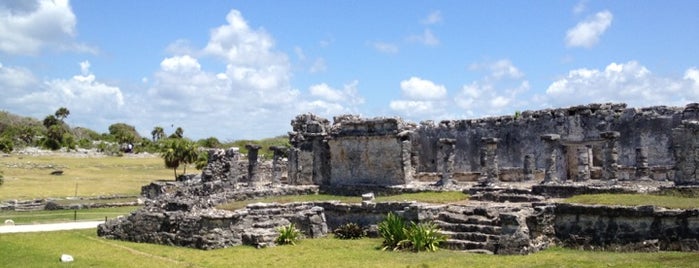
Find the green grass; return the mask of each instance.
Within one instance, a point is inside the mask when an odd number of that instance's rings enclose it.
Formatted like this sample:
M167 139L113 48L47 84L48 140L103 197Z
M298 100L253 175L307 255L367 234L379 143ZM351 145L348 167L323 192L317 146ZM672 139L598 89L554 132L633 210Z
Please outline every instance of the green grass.
M234 210L243 208L248 204L261 202L264 203L270 203L274 202L279 203L304 202L323 201L331 201L333 200L348 203L360 203L362 197L329 195L325 194L318 194L316 195L280 196L249 200L230 202L217 207L221 209ZM445 192L429 192L411 193L388 196L377 196L374 202L399 201L414 201L440 204L451 203L467 200L469 196L461 192L453 191L449 191Z
M177 247L109 240L96 237L94 229L84 230L0 235L0 259L3 267L213 267L425 267L695 267L699 260L699 254L674 252L646 253L619 253L580 251L558 248L554 248L526 256L512 256L482 255L443 250L432 253L419 253L380 251L375 248L381 244L381 239L344 240L328 238L302 240L295 246L283 246L261 249L243 246L207 251ZM58 259L61 254L71 254L76 262L68 264L59 263Z
M652 205L662 207L684 209L699 208L699 197L686 197L675 195L634 194L590 194L588 195L579 195L568 198L562 201L568 203L590 204L609 205L622 205L629 206Z
M0 200L17 199L25 199L74 196L77 188L77 196L124 195L139 195L141 186L160 179L174 180L172 170L164 167L163 160L158 156L133 158L129 157L94 157L88 158L49 156L10 155L9 157L0 157L0 168L3 172L5 180L4 185L0 186ZM51 166L64 171L63 175L59 176L49 175L54 169L48 167ZM195 169L188 168L188 172L195 172Z
M36 211L25 212L5 211L0 211L0 224L9 219L13 220L16 224L31 224L46 223L69 222L73 221L75 215L77 215L77 221L85 221L104 220L105 217L110 218L114 218L120 215L127 215L140 207L134 206L129 206L127 207L101 208L77 210L77 214L72 210Z

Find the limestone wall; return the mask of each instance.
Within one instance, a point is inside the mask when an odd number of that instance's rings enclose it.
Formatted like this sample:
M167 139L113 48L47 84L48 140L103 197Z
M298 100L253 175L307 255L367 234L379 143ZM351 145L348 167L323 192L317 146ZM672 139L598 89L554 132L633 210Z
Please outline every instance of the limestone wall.
M678 209L666 209L650 206L630 207L568 204L557 204L555 211L556 218L555 223L556 237L561 240L565 245L587 249L597 249L640 250L648 251L667 250L698 251L699 247L699 209L682 210Z
M480 171L480 151L482 137L494 137L499 139L497 151L499 166L504 167L522 167L525 154L533 154L537 168L544 168L544 145L539 136L547 133L560 134L562 141L570 142L600 139L600 133L607 131L619 131L621 135L618 141L619 151L619 165L635 166L635 151L637 147L647 147L649 166L670 166L674 164L671 130L679 125L683 117L684 108L660 106L644 108L626 108L626 104L592 104L552 110L528 111L522 112L518 117L508 116L480 119L443 121L438 124L424 123L416 130L414 151L420 152L418 171L436 172L437 142L440 138L456 138L456 145L454 171ZM567 178L564 156L565 151L558 151L559 178ZM600 155L600 147L595 147L593 151ZM566 149L561 145L560 150Z

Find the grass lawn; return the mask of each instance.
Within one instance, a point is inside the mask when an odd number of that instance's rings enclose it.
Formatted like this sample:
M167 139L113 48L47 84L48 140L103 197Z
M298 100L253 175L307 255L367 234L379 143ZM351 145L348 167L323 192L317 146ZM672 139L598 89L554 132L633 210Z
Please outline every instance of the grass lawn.
M335 200L347 203L357 203L361 202L361 197L328 195L326 194L320 194L316 195L282 196L269 197L267 198L231 202L219 206L220 209L234 210L244 208L247 204L260 202L267 203L275 202L280 203L300 202L321 201L326 201ZM388 196L379 196L375 198L375 202L396 201L413 201L442 204L468 200L468 195L457 191L447 191L445 192L429 192L411 193Z
M101 208L91 209L73 210L34 211L26 212L4 211L0 211L0 224L9 219L13 220L16 224L32 224L45 223L68 222L74 221L74 216L77 216L77 221L87 221L102 220L106 217L110 219L122 215L127 215L131 212L136 210L140 207L134 206L129 206L127 207Z
M563 200L563 202L570 203L590 204L611 205L624 205L629 206L652 205L669 208L689 209L694 208L699 208L699 197L688 197L676 195L635 194L588 194L575 196Z
M4 185L0 186L0 200L17 199L28 199L52 197L67 197L75 195L77 184L77 196L122 195L139 195L141 186L160 179L174 180L173 171L164 167L163 160L155 155L151 157L96 157L86 158L72 157L12 155L7 157L0 157L0 169L3 173L5 180ZM59 169L64 171L63 175L57 176L49 174L55 169ZM195 169L188 168L188 172L195 172Z
M526 256L511 256L483 255L443 250L433 253L385 252L374 249L381 244L381 239L343 240L328 238L302 240L295 246L283 246L261 249L244 246L206 251L186 248L108 240L96 237L95 229L40 233L4 234L0 236L0 259L3 267L217 267L604 267L695 267L699 260L699 254L675 252L647 253L620 253L580 251L558 248L554 248ZM63 264L58 261L59 256L64 253L72 255L75 259L73 263Z

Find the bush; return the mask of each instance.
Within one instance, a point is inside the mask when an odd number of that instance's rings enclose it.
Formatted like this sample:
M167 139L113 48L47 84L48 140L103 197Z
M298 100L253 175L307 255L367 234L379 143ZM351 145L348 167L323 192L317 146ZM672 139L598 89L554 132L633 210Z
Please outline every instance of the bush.
M428 223L418 223L420 224L411 223L411 224L407 231L407 239L400 242L398 247L407 249L409 248L415 251L431 251L433 252L437 250L440 243L446 241L446 236L441 233L439 228L434 223L430 222Z
M336 238L343 239L358 239L364 237L366 233L365 230L355 223L347 223L337 227L333 232Z
M279 236L275 239L275 243L279 245L286 245L288 244L295 245L298 240L300 240L300 238L301 234L299 230L294 227L296 226L292 223L288 226L282 226L276 230L280 233Z
M406 225L404 219L396 215L391 212L389 212L386 218L378 225L378 229L379 233L384 240L382 246L382 250L386 250L388 249L395 250L399 250L400 242L407 238L407 232Z
M421 223L417 224L412 221L408 227L404 219L390 212L385 219L380 223L378 227L380 235L384 238L382 250L392 249L397 250L409 249L415 251L436 251L440 243L446 240L446 236L441 233L439 228L433 223Z
M4 183L4 178L2 174L2 172L0 172L0 185L3 185Z
M14 144L12 140L6 137L2 137L1 139L0 137L0 151L5 152L3 153L8 153L12 152L14 148Z

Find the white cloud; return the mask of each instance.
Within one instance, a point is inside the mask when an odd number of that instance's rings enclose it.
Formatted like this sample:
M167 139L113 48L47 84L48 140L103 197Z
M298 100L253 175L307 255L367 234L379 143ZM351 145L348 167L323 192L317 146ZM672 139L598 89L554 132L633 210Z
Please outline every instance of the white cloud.
M601 35L610 27L613 19L612 13L606 10L597 13L592 17L586 19L567 31L566 36L566 45L572 47L584 47L589 48L597 44Z
M89 61L80 62L81 74L68 79L55 79L39 81L28 71L20 68L4 67L0 68L0 85L10 85L11 95L0 100L0 106L8 108L12 111L20 114L34 116L40 118L48 114L52 114L58 107L66 107L71 110L70 121L79 125L93 124L101 118L114 118L124 107L126 99L119 87L100 82L89 70Z
M201 66L197 60L188 55L182 56L176 56L164 59L160 64L162 70L167 72L182 73L188 73L197 72L201 70Z
M481 116L506 114L525 106L526 101L522 100L521 95L530 89L529 83L524 77L524 73L507 59L503 59L492 62L478 63L470 65L469 69L473 71L480 71L484 70L488 72L481 78L463 86L461 90L456 96L454 100L457 106L463 110L469 116Z
M587 8L587 0L581 0L574 6L573 11L573 13L577 15L578 14L583 13Z
M401 91L405 99L393 100L389 103L389 107L403 116L410 118L430 118L439 117L446 113L446 100L447 90L445 86L433 83L435 82L417 77L412 77L400 82Z
M380 52L390 54L394 54L399 52L399 49L397 45L389 43L383 42L373 42L371 44L373 48Z
M413 35L408 37L408 40L412 42L417 42L427 46L436 46L440 44L440 42L438 38L434 35L430 29L425 29L422 34L418 35Z
M624 102L634 107L642 107L656 105L683 105L689 102L695 102L699 97L699 69L693 67L686 70L684 77L680 78L661 77L654 74L646 67L635 61L631 61L624 63L611 63L602 70L582 68L570 71L567 75L551 83L547 89L545 99L549 105L560 106L574 105L595 102Z
M438 11L433 11L431 12L423 19L421 21L422 24L429 25L436 24L442 22L442 20L441 11L437 10Z
M327 70L327 67L324 59L322 58L317 58L314 62L309 69L309 72L312 73L316 73L323 72Z
M418 77L411 77L410 79L401 81L400 84L401 89L404 95L410 99L415 100L436 100L444 98L446 96L447 92L446 88L442 85L438 85L433 82L429 80L425 80Z
M335 89L324 83L313 85L309 88L310 96L308 99L319 98L314 100L306 101L299 101L302 112L312 112L328 118L340 114L355 113L358 111L357 107L364 103L364 98L358 93L358 86L359 82L356 80L344 85L342 89Z
M20 2L12 1L0 4L0 51L10 54L29 55L36 55L45 47L57 48L61 50L68 50L93 53L97 50L86 45L77 43L73 40L76 35L76 18L67 0L29 0Z
M511 61L507 59L502 59L494 62L478 63L471 64L469 67L470 70L478 71L483 70L487 70L490 72L489 77L491 79L498 79L507 78L516 79L521 78L525 75L517 67L513 65Z

